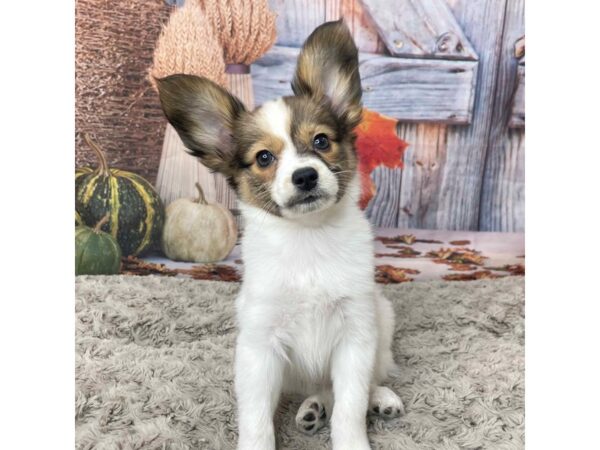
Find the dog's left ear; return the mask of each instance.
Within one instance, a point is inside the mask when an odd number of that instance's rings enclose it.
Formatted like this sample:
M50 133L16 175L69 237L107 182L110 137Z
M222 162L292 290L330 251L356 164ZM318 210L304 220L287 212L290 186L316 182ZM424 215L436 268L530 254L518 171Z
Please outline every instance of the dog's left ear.
M362 108L361 103L362 92L359 71L358 52L348 27L340 20L333 22L328 22L316 28L306 40L300 53L295 74L292 83L292 89L295 95L309 95L319 99L324 96L328 97L337 115L346 122L349 128L354 128L360 121Z

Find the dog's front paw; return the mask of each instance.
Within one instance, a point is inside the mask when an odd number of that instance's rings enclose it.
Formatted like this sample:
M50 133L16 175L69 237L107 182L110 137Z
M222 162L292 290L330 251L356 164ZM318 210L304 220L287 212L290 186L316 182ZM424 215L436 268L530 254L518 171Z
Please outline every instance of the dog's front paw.
M392 419L404 415L405 411L403 403L399 396L387 387L379 386L374 389L371 395L369 408L369 412L380 416L385 419Z
M323 404L323 403L319 397L315 395L307 398L300 406L295 420L297 426L302 432L313 436L317 431L325 425L327 421L327 413Z

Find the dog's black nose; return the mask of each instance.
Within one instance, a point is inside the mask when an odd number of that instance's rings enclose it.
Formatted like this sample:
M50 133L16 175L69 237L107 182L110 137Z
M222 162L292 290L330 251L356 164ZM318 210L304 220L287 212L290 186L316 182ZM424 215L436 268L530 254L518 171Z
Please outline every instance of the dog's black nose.
M317 184L318 178L318 173L314 168L310 167L304 167L297 170L293 172L292 177L292 181L295 186L299 189L305 191L309 191L313 189Z

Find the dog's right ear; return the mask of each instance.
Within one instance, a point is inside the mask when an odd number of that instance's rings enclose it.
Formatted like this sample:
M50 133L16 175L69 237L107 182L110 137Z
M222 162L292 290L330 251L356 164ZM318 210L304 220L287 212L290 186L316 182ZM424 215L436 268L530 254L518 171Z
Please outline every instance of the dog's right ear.
M162 108L168 120L178 133L185 145L193 155L198 156L206 166L227 176L231 174L231 162L234 153L233 132L234 122L245 109L242 103L224 89L206 78L190 75L177 74L156 80Z

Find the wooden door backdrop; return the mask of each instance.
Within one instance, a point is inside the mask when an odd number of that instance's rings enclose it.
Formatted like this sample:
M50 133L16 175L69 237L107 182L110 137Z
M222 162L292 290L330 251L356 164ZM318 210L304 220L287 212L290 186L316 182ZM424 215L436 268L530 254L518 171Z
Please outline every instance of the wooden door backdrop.
M524 83L524 43L524 0L271 0L272 7L279 13L277 46L253 67L257 103L289 91L289 75L293 69L294 49L300 46L308 34L321 23L343 17L348 22L360 53L365 106L399 119L398 135L410 144L405 156L404 169L377 168L373 176L379 190L366 211L373 223L380 226L396 227L498 231L524 231L524 117L522 88Z
M377 168L373 175L379 190L366 211L376 226L499 231L524 231L524 78L525 74L523 0L269 0L278 15L278 43L264 58L252 67L256 104L289 91L289 83L299 46L315 27L324 22L345 17L360 50L365 106L398 119L398 135L410 144L406 152L403 169ZM154 182L157 174L165 124L156 95L147 82L146 71L151 64L153 47L161 27L172 9L164 0L116 2L101 0L77 0L76 5L76 103L76 130L94 133L106 151L109 162L114 166L136 171ZM77 134L76 165L90 164L93 159Z

